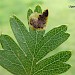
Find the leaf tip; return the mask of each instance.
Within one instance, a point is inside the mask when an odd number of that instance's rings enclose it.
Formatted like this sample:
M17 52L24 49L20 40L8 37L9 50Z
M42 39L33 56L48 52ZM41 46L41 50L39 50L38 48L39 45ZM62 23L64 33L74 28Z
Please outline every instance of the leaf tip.
M65 67L64 72L61 73L63 73L67 71L71 68L71 65L67 64L65 65L66 69ZM67 65L67 66L66 67L66 65Z
M30 9L29 7L28 11L32 11L31 7Z
M10 16L10 18L13 18L13 16Z
M16 15L14 14L11 16L9 17L12 18L16 17Z
M35 8L38 7L40 7L39 3Z
M68 69L72 68L71 67L71 65L68 65Z
M40 5L37 5L34 10L34 12L42 13L42 10Z
M60 26L63 30L64 29L65 32L67 29L67 25L62 25Z
M70 49L69 51L66 51L68 54L70 58L72 54L72 51Z
M38 7L42 8L41 7L38 3L38 6L37 4L35 8Z
M64 33L68 36L66 37L69 38L70 34L68 33Z
M72 52L70 51L63 51L66 56L65 58L66 60L64 62L68 61L72 54Z

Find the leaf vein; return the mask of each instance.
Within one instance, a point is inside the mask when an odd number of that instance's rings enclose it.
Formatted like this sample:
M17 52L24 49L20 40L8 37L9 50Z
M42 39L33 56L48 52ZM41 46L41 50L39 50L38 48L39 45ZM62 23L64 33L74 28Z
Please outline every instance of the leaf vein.
M36 55L37 56L40 51L44 46L46 44L54 37L59 34L62 30L60 31L51 37L48 41L44 43L38 51Z

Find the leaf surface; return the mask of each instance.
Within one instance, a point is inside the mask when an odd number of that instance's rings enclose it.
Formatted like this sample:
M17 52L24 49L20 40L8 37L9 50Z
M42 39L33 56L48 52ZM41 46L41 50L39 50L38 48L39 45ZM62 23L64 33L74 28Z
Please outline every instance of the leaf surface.
M57 75L65 72L72 66L66 63L66 61L68 61L71 56L71 52L69 51L63 51L56 53L58 54L53 55L50 57L43 59L47 54L48 53L54 50L64 42L67 40L70 35L71 34L66 33L67 29L67 26L66 25L62 25L58 27L56 27L51 30L45 34L45 30L33 30L30 28L29 27L29 32L27 29L21 21L15 16L14 16L10 18L10 25L14 35L17 41L17 44L10 36L2 34L1 36L0 34L0 42L2 46L3 50L0 50L0 65L6 69L10 72L15 75ZM35 7L34 12L41 13L42 13L42 10L40 6L36 6L36 9ZM29 9L27 15L27 19L29 19L29 16L33 13L31 9ZM42 59L44 60L41 60Z
M34 12L42 13L42 10L40 6L38 5L37 5L34 10Z
M33 12L30 8L27 13L27 18L29 21L29 17Z
M70 35L67 33L64 32L67 30L67 27L64 25L61 26L57 27L53 29L46 34L45 35L42 39L38 44L36 48L35 56L37 60L37 61L41 59L43 57L49 52L52 51L60 45L65 41L67 40ZM42 40L43 40L43 41L42 42Z

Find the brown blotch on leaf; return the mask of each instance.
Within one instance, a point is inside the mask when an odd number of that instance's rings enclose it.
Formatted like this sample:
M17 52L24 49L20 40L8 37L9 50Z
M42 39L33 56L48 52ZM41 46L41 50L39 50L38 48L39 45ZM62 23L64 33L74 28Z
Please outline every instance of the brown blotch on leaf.
M46 25L48 14L48 9L46 10L41 14L39 14L37 18L35 17L36 18L32 18L34 17L30 18L30 25L34 27L32 28L39 29L43 29ZM35 14L35 13L34 12L34 14ZM37 14L38 14L38 13L37 12Z

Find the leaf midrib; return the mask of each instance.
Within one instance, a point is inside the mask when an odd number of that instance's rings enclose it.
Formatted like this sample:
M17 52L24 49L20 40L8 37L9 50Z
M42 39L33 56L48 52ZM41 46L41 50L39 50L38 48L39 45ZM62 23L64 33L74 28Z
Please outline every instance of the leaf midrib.
M21 33L26 44L31 55L32 55L32 54L29 48L27 43L26 42L26 38L25 40L24 35L18 23L18 22L15 21L18 26ZM26 54L26 53L22 50L25 54ZM17 19L16 18L16 20L17 20ZM27 56L28 55L26 55L26 56Z
M36 29L36 35L35 39L36 37L35 41L36 40L34 52L32 63L31 67L30 74L31 75L32 70L34 63L34 58L35 60L34 54L35 56L35 51L37 43L37 35L38 33Z

